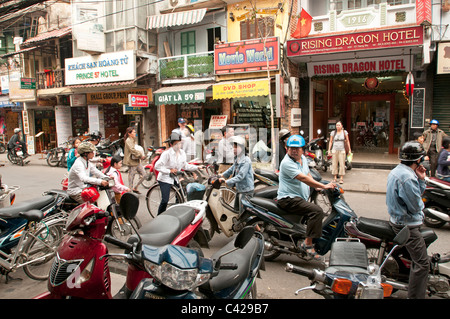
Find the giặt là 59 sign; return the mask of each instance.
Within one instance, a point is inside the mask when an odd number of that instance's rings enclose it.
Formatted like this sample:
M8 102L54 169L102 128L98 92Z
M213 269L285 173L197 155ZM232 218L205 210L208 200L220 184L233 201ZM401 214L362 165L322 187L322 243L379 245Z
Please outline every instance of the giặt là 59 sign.
M67 59L65 61L65 85L74 85L100 83L135 80L136 74L136 61L135 54L133 50L123 51L90 56L86 56Z

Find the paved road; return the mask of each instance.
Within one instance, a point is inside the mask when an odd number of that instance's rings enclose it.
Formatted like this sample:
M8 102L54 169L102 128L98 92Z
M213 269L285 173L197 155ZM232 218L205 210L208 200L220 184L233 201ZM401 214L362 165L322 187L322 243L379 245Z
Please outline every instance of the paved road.
M60 182L67 171L63 168L50 168L38 156L34 156L30 165L23 167L13 166L7 162L5 154L0 154L0 163L6 163L5 167L0 167L0 172L3 177L1 182L11 185L20 185L21 189L17 193L17 201L39 197L44 191L54 188L60 188ZM282 255L272 262L266 262L266 271L261 272L262 278L257 280L258 298L284 299L288 298L303 299L320 298L312 292L304 292L297 296L293 295L297 289L310 285L307 279L284 271L285 263L289 262L301 266L312 267L315 263L307 263L295 257ZM385 195L379 193L345 192L345 198L357 215L362 216L387 219L387 212L385 204ZM17 298L30 298L46 290L46 282L39 282L28 279L21 269L11 275L18 279L5 284L4 276L0 278L0 299ZM444 252L449 250L450 234L450 225L436 231L440 239L429 247L429 252ZM210 256L230 240L223 235L216 235L210 244L210 249L204 249L205 256ZM138 215L143 223L152 219L147 212L144 200L145 195L140 195L141 200ZM118 290L123 284L125 279L122 275L113 274L112 283L113 292ZM372 170L366 172L371 176L377 176L376 172ZM362 169L359 174L364 175ZM327 178L326 172L323 178ZM361 176L362 181L366 178Z

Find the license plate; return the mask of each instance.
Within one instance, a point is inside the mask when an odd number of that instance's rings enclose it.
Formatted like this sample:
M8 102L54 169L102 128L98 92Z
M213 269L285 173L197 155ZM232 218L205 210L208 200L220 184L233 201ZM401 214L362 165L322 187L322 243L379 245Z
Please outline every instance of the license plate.
M22 156L23 154L23 152L21 151L16 151L16 153L18 156Z

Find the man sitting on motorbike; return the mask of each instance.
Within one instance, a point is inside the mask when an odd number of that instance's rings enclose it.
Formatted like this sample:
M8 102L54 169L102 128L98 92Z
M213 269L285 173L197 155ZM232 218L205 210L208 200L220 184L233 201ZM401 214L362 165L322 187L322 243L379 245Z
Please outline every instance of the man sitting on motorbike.
M9 141L7 147L8 147L8 151L11 152L15 153L15 147L19 145L20 145L21 148L23 153L23 157L28 157L29 155L27 152L27 148L26 143L22 140L21 139L21 135L20 137L22 130L19 128L15 128L14 130L14 134Z
M311 176L307 160L304 154L305 141L303 137L299 135L294 135L289 137L286 144L287 148L287 153L280 165L279 182L278 197L277 195L278 204L283 210L300 215L304 215L308 217L305 241L300 245L313 260L321 260L321 256L315 251L313 244L313 239L322 237L322 222L324 213L321 207L308 201L310 194L310 187L321 189L334 189L335 183L323 184L314 180Z
M96 147L92 143L84 141L78 147L78 151L79 157L77 158L69 172L68 181L68 188L67 193L71 198L79 203L84 203L81 194L82 190L88 186L86 184L100 185L103 186L108 186L108 181L103 179L108 177L95 167L95 165L89 162L95 155Z
M422 164L425 154L425 150L419 142L415 141L411 141L403 144L399 152L399 157L400 163L389 173L387 182L386 203L390 217L390 223L393 230L397 233L406 226L409 228L410 236L405 246L411 257L412 263L410 271L408 290L408 299L424 299L426 294L429 268L430 262L427 252L427 247L423 237L420 231L424 216L423 212L424 204L422 200L422 193L425 191L426 185L424 180L426 176L426 170Z

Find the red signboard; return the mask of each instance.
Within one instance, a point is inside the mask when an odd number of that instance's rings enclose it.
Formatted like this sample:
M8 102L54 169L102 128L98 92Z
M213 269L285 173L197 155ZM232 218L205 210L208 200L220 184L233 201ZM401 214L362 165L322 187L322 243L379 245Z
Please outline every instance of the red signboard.
M287 43L287 53L288 57L319 54L365 50L410 46L423 45L423 26L417 26L408 28L390 29L367 32L350 33L324 37L308 38L289 40Z
M257 39L235 42L215 45L214 55L215 67L215 74L219 75L224 74L265 71L267 68L266 54L269 63L269 70L279 70L280 48L278 36L265 39ZM265 41L266 55L264 52L264 40Z
M149 105L149 101L148 96L144 95L139 95L129 94L129 106L132 107L148 107Z
M416 22L418 25L422 24L426 24L431 25L432 17L431 11L432 7L431 0L416 0Z

